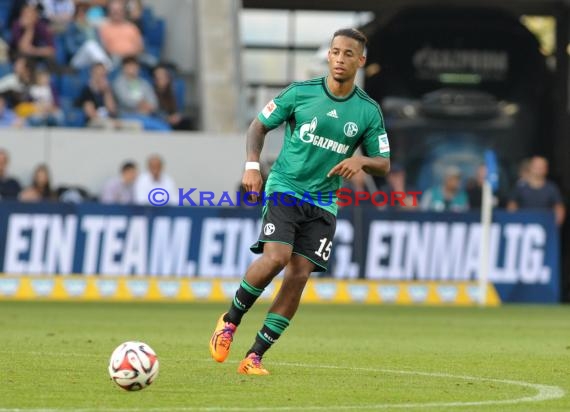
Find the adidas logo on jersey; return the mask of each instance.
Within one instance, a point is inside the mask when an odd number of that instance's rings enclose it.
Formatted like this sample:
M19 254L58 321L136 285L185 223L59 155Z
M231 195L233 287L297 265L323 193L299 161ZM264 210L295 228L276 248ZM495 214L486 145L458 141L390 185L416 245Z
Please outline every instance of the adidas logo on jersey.
M338 115L337 114L336 109L335 109L331 110L331 111L327 113L327 116L332 117L338 119Z

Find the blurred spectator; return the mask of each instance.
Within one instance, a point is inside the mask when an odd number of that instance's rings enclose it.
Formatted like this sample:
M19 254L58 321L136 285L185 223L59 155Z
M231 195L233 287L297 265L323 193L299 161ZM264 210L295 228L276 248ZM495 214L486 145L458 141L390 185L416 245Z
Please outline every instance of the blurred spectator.
M15 0L17 1L12 1L12 3L8 17L5 23L4 27L8 28L11 30L15 23L20 17L22 9L29 4L34 5L38 4L38 0L32 1L23 1Z
M136 25L142 35L144 33L143 28L143 20L144 6L141 0L126 0L126 4L127 16L130 21Z
M364 191L373 192L377 191L376 181L368 174L359 172L354 175L351 179L343 179L342 184L342 189L348 189L352 191ZM353 155L363 155L362 149L358 147ZM268 168L268 172L270 171L272 164ZM371 203L366 201L361 202L364 203ZM326 199L323 200L326 201Z
M487 170L485 165L479 165L476 172L475 176L469 179L466 185L466 190L468 197L469 202L469 206L474 209L480 209L482 204L482 192L483 184L486 178Z
M16 179L9 176L8 173L9 156L7 151L3 149L0 149L0 200L13 199L17 199L18 196L21 190L21 185Z
M49 169L46 164L41 164L35 169L31 185L22 191L19 196L19 200L25 202L34 202L55 200L55 194L51 188Z
M356 192L361 191L367 191L367 188L366 173L362 172L358 172L349 180L345 182L344 187L348 188Z
M524 182L520 182L514 189L507 206L508 211L515 211L519 209L550 209L554 211L556 223L561 226L565 219L566 210L558 187L552 182L547 179L549 165L547 160L543 157L539 156L535 156L530 159L528 171L528 175Z
M87 15L90 5L88 1L81 0L77 5L75 12L74 19L68 26L64 34L65 45L67 54L71 56L70 65L77 69L88 67L95 63L103 63L109 71L112 67L112 63L102 46L96 29L87 19Z
M7 127L22 127L23 123L22 119L17 116L14 111L6 106L6 103L4 98L0 96L0 128Z
M343 179L342 184L343 194L350 197L355 198L359 192L366 192L370 194L377 192L377 188L376 183L373 178L361 170L349 179ZM364 205L368 206L373 204L371 199L359 199L359 205ZM328 194L324 194L321 202L327 203L329 200ZM340 199L340 207L345 207L344 200ZM361 154L361 150L357 149L357 154ZM382 199L375 199L378 201L382 201ZM266 179L264 176L264 183Z
M518 179L516 184L519 185L524 185L528 182L530 163L531 159L526 158L522 160L519 166L518 175L519 173Z
M175 130L191 130L191 122L189 118L185 117L179 112L173 86L172 77L170 72L166 66L158 65L153 72L153 85L158 101L158 115Z
M121 204L125 205L134 203L134 184L138 174L137 168L134 162L124 162L121 168L120 174L122 175L111 178L104 186L100 199L100 203L111 204Z
M169 201L170 204L176 204L177 200L177 191L174 181L170 176L163 172L164 165L161 157L155 154L150 156L147 163L148 171L139 175L135 183L135 203L142 205L149 205L149 193L154 189L158 188L163 189L168 193L170 198Z
M0 96L4 97L8 106L8 107L15 108L18 104L29 101L29 88L33 80L33 64L30 60L23 56L16 57L13 67L13 72L6 75L0 78Z
M55 46L53 36L46 22L41 20L36 6L30 5L26 5L21 10L20 18L14 24L12 29L11 46L11 55L13 60L16 55L23 55L36 60L43 61L51 65L55 55Z
M120 0L110 0L108 6L108 20L101 24L99 31L103 46L112 59L114 63L117 63L127 56L136 56L144 65L152 67L157 63L156 58L148 54L144 54L144 43L142 35L136 25L128 20L126 16L126 7L124 2Z
M2 23L0 20L0 64L4 64L10 61L9 45L1 35L2 31Z
M93 199L91 195L85 188L80 186L71 185L69 186L62 186L57 188L56 193L56 199L61 202L66 203L79 204L88 201L92 201Z
M406 178L406 172L403 166L396 162L391 165L389 174L386 177L386 184L381 187L380 191L386 193L388 201L387 202L390 208L397 209L415 209L419 207L419 196L413 196L407 193L415 190L407 185ZM399 199L403 197L402 201L404 205L401 205L399 201L393 201L397 195Z
M30 88L30 95L35 108L34 113L28 117L28 124L32 126L62 126L64 123L64 114L58 106L54 90L51 84L51 74L45 69L36 70L35 77L35 81Z
M55 32L59 32L63 31L73 18L75 10L75 4L74 0L41 0L41 3L43 11L43 15L49 22L51 27Z
M81 0L84 2L89 3L90 7L87 13L87 19L90 24L96 27L100 26L104 22L106 18L106 11L108 0Z
M136 120L142 123L145 130L159 130L164 131L171 130L170 126L159 118L154 116L158 108L157 98L151 85L139 75L140 67L136 57L127 57L123 62L122 71L113 84L113 90L117 99L120 114L122 119L131 120Z
M117 121L118 107L108 80L106 67L102 64L98 63L92 66L89 81L82 90L75 104L82 108L87 118L87 125L90 127L103 128L113 128L117 126Z
M468 210L469 206L467 194L461 187L461 172L459 168L455 166L450 166L445 170L443 184L429 189L422 196L420 205L423 210L439 211L451 211L458 212Z

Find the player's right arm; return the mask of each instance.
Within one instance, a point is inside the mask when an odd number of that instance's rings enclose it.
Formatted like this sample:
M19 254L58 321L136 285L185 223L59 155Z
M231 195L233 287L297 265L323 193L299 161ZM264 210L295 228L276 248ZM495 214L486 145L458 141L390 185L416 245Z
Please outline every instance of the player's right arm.
M269 102L253 121L247 131L246 148L247 159L246 168L242 180L242 184L246 192L260 192L263 183L259 167L260 156L262 151L266 134L271 130L277 127L292 116L294 111L296 96L296 89L295 84L293 84L282 91L279 95Z
M269 130L267 127L256 118L252 122L249 127L247 132L246 139L247 164L256 163L259 165L260 156L263 148L265 137ZM261 190L263 182L260 170L254 169L246 169L243 175L242 184L246 192L254 192L259 193ZM252 200L256 201L257 200L254 195Z

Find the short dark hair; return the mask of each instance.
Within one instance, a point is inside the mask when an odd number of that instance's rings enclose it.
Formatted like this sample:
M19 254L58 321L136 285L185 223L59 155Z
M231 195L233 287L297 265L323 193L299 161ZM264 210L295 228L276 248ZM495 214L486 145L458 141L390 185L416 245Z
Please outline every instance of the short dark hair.
M95 68L102 67L106 69L106 66L101 62L96 62L91 65L90 70L91 72L94 71Z
M125 172L132 169L136 169L136 165L135 163L131 161L128 161L124 163L121 168L121 172Z
M138 65L139 65L139 62L137 57L133 55L131 55L124 57L122 60L122 64L123 66L130 63L134 63Z
M361 45L364 50L368 42L367 36L362 32L356 29L352 28L343 28L345 29L340 29L336 31L333 35L332 40L338 36L342 36L351 38L357 41Z

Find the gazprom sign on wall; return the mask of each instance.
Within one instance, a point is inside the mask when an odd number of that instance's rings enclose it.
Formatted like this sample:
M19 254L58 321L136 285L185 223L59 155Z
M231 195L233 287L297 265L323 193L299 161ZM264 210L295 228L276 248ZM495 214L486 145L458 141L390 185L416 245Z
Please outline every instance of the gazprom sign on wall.
M151 208L96 205L26 204L0 202L0 272L11 274L103 274L107 276L142 275L187 278L240 278L255 256L248 250L260 231L260 211L256 209L222 208ZM336 278L388 281L409 281L462 282L476 280L479 267L481 230L477 213L452 214L412 212L396 213L380 212L375 209L349 209L340 211L329 275ZM555 302L559 300L559 247L558 234L552 214L534 212L508 213L496 212L491 230L490 252L490 277L503 301Z

